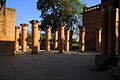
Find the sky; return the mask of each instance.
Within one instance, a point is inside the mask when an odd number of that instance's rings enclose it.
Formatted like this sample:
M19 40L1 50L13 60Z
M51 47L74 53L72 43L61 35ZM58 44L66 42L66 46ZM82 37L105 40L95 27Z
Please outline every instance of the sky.
M39 12L36 8L36 2L39 0L6 0L7 2L6 3L6 7L11 8L17 9L16 10L16 26L18 26L22 23L30 24L28 25L30 26L32 25L28 22L31 20L39 20L40 21L41 20L39 16L40 16L40 10ZM100 3L100 0L80 0L83 1L87 4L88 8L89 6L93 6ZM31 27L28 27L29 31Z

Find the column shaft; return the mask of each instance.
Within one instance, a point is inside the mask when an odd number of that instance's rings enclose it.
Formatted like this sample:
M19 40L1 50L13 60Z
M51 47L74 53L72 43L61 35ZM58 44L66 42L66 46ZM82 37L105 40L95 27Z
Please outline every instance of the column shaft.
M109 22L108 35L108 39L109 37L108 42L108 54L111 55L116 55L116 42L115 29L115 25L116 19L115 21L116 17L116 8L115 10L114 5L110 5L108 11L109 9Z
M38 53L38 24L41 23L37 20L33 20L29 22L32 24L32 54L34 54Z
M50 37L51 33L50 35L51 31L51 27L49 25L46 30L46 52L49 52L50 50Z
M65 51L69 51L69 45L70 35L70 31L71 30L67 29L65 35Z
M73 31L70 31L70 44L69 42L70 46L70 50L72 50L72 43Z
M21 41L22 45L21 43L21 48L23 52L26 52L27 47L27 43L26 38L27 40L27 30L28 24L21 24L22 30L22 40Z
M64 29L65 25L61 25L63 26L59 26L59 53L64 53Z
M54 34L54 49L57 49L58 47L58 31L55 31Z
M38 52L40 49L40 28L38 28Z
M96 32L96 51L101 51L101 29L97 29Z
M119 21L118 34L118 53L120 56L120 9L119 11ZM119 2L119 10L120 8L120 0Z
M21 28L16 26L15 29L15 50L18 51L19 49L19 29Z
M85 50L85 28L84 27L80 27L79 40L79 52L84 52Z
M108 55L108 9L105 7L103 7L102 10L102 15L103 19L102 22L103 20L102 33L102 54L104 55Z

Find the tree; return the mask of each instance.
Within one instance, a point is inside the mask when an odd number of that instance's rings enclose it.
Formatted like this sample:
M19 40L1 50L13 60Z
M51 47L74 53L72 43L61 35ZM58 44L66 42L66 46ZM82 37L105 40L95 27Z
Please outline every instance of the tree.
M45 30L45 26L52 26L52 33L55 29L56 31L56 28L62 24L67 24L66 28L70 28L71 30L75 30L76 27L77 29L77 25L81 23L81 16L80 12L81 14L83 10L81 9L83 8L85 4L84 5L81 1L77 0L38 0L37 5L37 9L41 11L40 17L44 19L41 21L41 26L40 26L42 30Z

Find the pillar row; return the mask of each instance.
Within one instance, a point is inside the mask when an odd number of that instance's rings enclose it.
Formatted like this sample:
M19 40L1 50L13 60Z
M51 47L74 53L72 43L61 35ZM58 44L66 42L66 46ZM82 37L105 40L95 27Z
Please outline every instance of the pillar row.
M26 52L27 46L27 40L26 42L27 36L27 30L28 24L20 24L20 25L22 28L22 37L21 44L21 48L23 52Z
M61 25L63 26L59 26L59 53L64 53L64 29L66 25Z
M79 36L79 52L84 52L85 50L85 27L82 26L78 29L80 29Z
M54 32L54 49L57 49L58 47L58 30Z
M45 42L46 46L45 44L46 49L45 47L47 53L48 52L50 51L50 41L51 33L50 35L51 31L51 28L53 27L49 26L46 28L46 44Z
M31 20L30 22L32 26L32 54L34 54L38 53L38 24L41 23L37 20Z
M15 51L18 51L19 49L19 33L20 27L16 26L15 29Z
M66 29L65 34L65 51L69 51L69 46L70 34L70 29Z
M102 29L98 28L96 30L96 51L100 52L101 50L101 30Z

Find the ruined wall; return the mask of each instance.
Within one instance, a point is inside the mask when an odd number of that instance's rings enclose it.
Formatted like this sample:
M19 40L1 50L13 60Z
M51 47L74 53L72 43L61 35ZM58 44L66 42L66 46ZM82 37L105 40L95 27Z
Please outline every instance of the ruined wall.
M13 55L14 53L14 48L15 34L15 16L16 12L15 14L15 9L8 8L0 7L0 55Z
M86 28L86 34L85 39L86 37L85 42L85 50L94 50L95 52L96 48L96 28L101 28L103 23L102 20L102 13L101 6L99 5L94 6L89 8L84 9L83 18L83 26L87 27ZM117 7L116 12L116 51L118 51L117 47L118 45L118 28L119 24L118 26L119 22L119 10Z
M86 9L85 10L83 14L83 26L87 27L86 28L85 45L85 50L96 50L96 28L101 28L102 24L102 15L101 8L98 6L93 6L95 7L91 7Z

